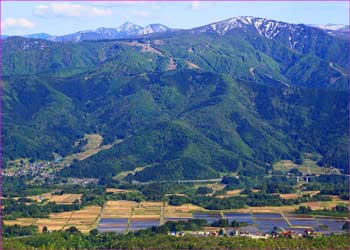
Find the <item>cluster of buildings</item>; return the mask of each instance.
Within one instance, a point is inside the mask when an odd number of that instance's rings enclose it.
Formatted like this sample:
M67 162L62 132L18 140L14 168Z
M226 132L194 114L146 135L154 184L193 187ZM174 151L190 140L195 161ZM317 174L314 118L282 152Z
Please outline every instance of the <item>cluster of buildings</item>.
M242 230L236 230L230 231L228 234L225 230L225 229L221 229L218 231L208 231L186 232L170 232L169 235L174 236L182 236L187 235L198 236L229 237L248 237L256 239L279 238L314 238L319 236L320 235L314 232L314 231L310 229L306 229L303 233L298 233L294 231L290 231L274 230L270 233L262 234L255 234L248 231Z
M21 165L18 169L14 170L6 171L3 172L3 176L13 176L15 177L28 175L31 176L37 176L41 175L43 177L48 177L49 174L45 171L53 164L50 162L36 162L34 163L29 163L25 165Z
M99 179L93 178L69 178L68 181L69 184L86 185L94 183L96 183L100 180Z

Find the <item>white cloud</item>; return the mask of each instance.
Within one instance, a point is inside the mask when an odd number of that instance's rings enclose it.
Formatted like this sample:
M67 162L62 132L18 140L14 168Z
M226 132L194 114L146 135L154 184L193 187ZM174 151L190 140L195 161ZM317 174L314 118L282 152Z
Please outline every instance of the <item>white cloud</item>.
M78 4L64 3L51 3L53 4L45 5L40 5L36 6L33 12L35 16L46 17L54 16L59 17L89 17L108 16L112 15L112 10L108 8L100 8L87 6Z
M9 28L21 28L30 29L35 27L35 24L27 19L25 18L6 18L5 20L1 22L1 27L2 29Z

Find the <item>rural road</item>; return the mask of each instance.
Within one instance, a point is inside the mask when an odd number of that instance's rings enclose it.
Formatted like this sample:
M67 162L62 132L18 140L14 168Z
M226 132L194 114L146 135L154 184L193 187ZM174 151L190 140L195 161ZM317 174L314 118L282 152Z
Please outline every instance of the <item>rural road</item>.
M214 182L219 182L223 179L221 178L217 178L219 179L213 179L195 180L179 180L161 181L153 181L143 182L133 181L133 184L144 184L161 183L197 183Z

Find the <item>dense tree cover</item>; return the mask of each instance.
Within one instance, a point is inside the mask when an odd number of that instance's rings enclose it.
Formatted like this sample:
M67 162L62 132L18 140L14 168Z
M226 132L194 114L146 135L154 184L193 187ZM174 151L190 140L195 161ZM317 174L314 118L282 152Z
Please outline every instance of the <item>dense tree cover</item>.
M146 166L143 170L128 178L138 181L217 178L221 173L236 171L241 175L251 176L265 174L271 163L280 159L300 160L302 152L316 152L322 155L324 162L346 170L348 161L347 151L348 103L346 91L327 90L330 78L337 74L328 63L333 62L344 67L347 55L338 50L345 41L320 33L309 33L313 36L324 36L333 49L323 46L323 54L316 45L302 49L297 53L274 41L240 32L217 36L210 33L194 34L180 32L177 36L164 36L164 45L151 44L163 54L140 53L140 47L128 46L117 41L84 42L76 44L63 44L9 37L4 44L5 66L3 117L4 153L5 161L20 157L28 157L34 159L52 159L53 152L65 155L75 152L74 143L88 133L100 133L104 138L104 144L123 138L123 142L84 160L77 162L62 172L62 176L89 177L107 177L140 166ZM177 70L167 72L166 68L169 58L176 58ZM186 60L197 64L202 70L187 69ZM342 77L332 87L340 89L346 77ZM288 187L277 188L270 185L270 191L287 191ZM254 67L254 75L248 71ZM195 52L187 52L190 47ZM207 48L203 44L211 44Z
M335 175L320 175L316 180L315 178L315 182L319 183L318 190L320 190L320 194L325 195L349 195L349 176Z
M202 195L204 195L209 194L213 192L213 189L208 187L199 187L197 190L197 194Z
M216 221L215 221L210 224L210 226L215 227L223 227L221 228L230 227L241 227L249 225L247 224L249 223L236 221L234 219L230 224L229 221L226 219L220 219Z
M204 227L209 226L208 222L206 220L198 219L190 219L186 221L178 221L176 222L172 221L168 221L164 224L160 226L152 226L151 228L140 230L134 233L135 236L153 236L161 234L168 234L169 232L173 232L190 231L194 231L203 230Z
M191 199L186 196L173 195L169 197L169 205L176 206L181 206L183 204L190 203Z
M57 204L54 202L49 202L41 204L39 203L32 203L28 205L24 202L14 200L10 199L3 199L3 203L5 207L3 208L2 213L3 219L9 220L23 217L28 218L39 218L48 217L49 213L54 213L78 210L82 207L79 203L71 204Z
M90 205L96 205L103 206L106 201L111 200L129 200L139 202L145 200L145 198L141 193L137 192L116 193L116 194L101 192L103 193L85 193L81 198L81 203L83 206Z
M239 178L234 177L230 176L223 176L222 183L227 185L224 190L245 189L250 189L254 188L262 190L262 191L270 194L277 193L291 193L295 192L296 178L291 177L287 176L278 176L256 175L249 176L239 176Z
M215 221L210 224L210 226L215 227L229 227L230 225L229 221L226 219L220 219L216 221Z
M295 210L295 213L300 214L308 214L312 212L312 209L311 208L307 206L308 207L302 206L301 206Z
M298 214L305 214L318 215L329 216L342 217L346 217L348 216L350 211L348 207L345 205L336 205L335 207L331 209L327 209L313 210L309 207L301 206L298 207L300 208L295 209L295 213Z
M329 66L331 62L344 68L348 62L348 54L343 52L346 42L322 33L308 41L301 41L293 51L288 48L287 34L277 41L266 39L250 32L235 32L224 35L179 33L175 36L156 37L164 41L163 45L151 44L163 54L141 53L139 48L112 41L73 43L64 44L15 38L8 39L3 43L4 61L2 130L4 163L20 157L29 157L33 161L40 159L53 160L53 152L65 156L80 151L86 141L82 140L85 133L97 133L103 136L105 145L121 138L121 143L81 161L75 161L72 166L60 172L60 177L100 177L99 184L85 187L74 186L64 187L62 192L83 193L81 204L61 205L51 203L26 205L27 200L4 200L3 218L12 219L19 217L46 217L48 213L75 210L87 205L102 205L108 200L163 201L175 206L190 202L208 209L232 209L247 206L270 206L293 205L306 201L330 199L326 195L341 195L348 199L348 177L325 175L313 178L306 188L320 190L322 195L286 200L273 193L294 193L295 179L279 176L264 178L272 170L271 164L277 160L288 159L300 164L302 152L317 152L323 157L319 165L333 165L348 172L348 96L346 79ZM170 230L198 229L203 225L198 221L174 223L129 235L99 234L95 231L89 235L83 235L73 227L66 231L15 239L5 239L4 248L29 249L47 248L52 249L81 248L132 248L159 247L167 249L176 248L226 248L239 247L264 248L341 248L347 246L345 236L323 237L319 239L273 240L255 240L243 238L200 238L192 237L176 238L160 235ZM125 180L143 182L188 179L213 179L236 171L240 178L224 177L223 182L228 185L222 193L227 190L241 188L248 190L255 188L262 190L259 194L246 191L239 196L221 199L202 195L198 195L195 188L173 183L153 183L127 187L138 191L119 194L105 193L105 187L119 187L112 177L123 171L129 171L141 166L145 169L129 176ZM3 177L3 189L5 198L40 194L62 186L37 186L27 183L29 177ZM302 208L297 212L328 215L343 215L347 213L342 206L333 210L311 211ZM14 227L5 227L9 236L32 234L33 228ZM169 58L176 58L177 70L166 72ZM200 66L199 70L187 70L186 60ZM166 196L166 194L183 192L185 196ZM198 193L209 193L209 189L199 188ZM336 82L330 85L329 81L336 78ZM292 169L291 174L301 174Z
M35 226L21 226L16 224L10 226L2 224L2 236L5 237L15 237L24 236L33 235L38 233L38 228Z
M47 186L39 185L34 185L26 183L31 179L29 178L24 176L18 177L13 177L3 176L2 183L2 195L9 198L19 196L29 196L41 194L47 192L49 192L55 188L54 185L45 185Z
M237 196L225 198L218 198L211 196L193 196L191 202L192 203L210 210L214 210L233 209L242 208L246 206L277 206L298 204L306 199L301 198L293 200L282 199L277 195L273 195L260 192L261 193L252 193L246 196Z
M285 239L281 238L273 239L263 239L259 240L246 237L206 237L190 236L176 237L159 234L155 235L154 234L138 235L131 233L127 235L117 235L113 233L97 234L93 231L90 235L85 235L80 233L58 232L43 234L15 239L4 238L3 245L4 249L32 250L37 249L53 249L58 250L69 249L92 249L96 248L107 249L183 249L221 249L226 248L230 249L234 248L267 249L275 248L296 249L304 248L315 249L347 249L348 245L348 235L343 235L324 236L317 238L309 238Z
M294 178L289 178L285 176L273 176L264 182L263 183L261 189L265 191L267 193L283 193L281 194L288 193L292 193L296 191L294 187L296 184L296 179Z

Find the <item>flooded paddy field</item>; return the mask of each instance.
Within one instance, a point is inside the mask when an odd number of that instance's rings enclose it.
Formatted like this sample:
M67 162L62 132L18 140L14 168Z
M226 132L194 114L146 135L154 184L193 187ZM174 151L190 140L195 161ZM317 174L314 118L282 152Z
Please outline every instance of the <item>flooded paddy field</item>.
M174 222L179 221L186 221L194 218L164 218L165 223L167 221L176 221Z
M342 227L346 220L337 218L328 218L305 216L292 215L288 214L285 219L281 213L251 213L229 212L222 212L223 217L222 217L220 213L207 212L202 212L198 213L193 213L193 217L199 219L204 219L211 223L214 221L222 218L227 219L230 223L234 220L240 222L245 222L250 225L242 227L236 229L253 234L260 233L262 234L267 233L271 233L275 227L276 227L282 230L291 231L302 234L305 230L310 229L323 234L339 233L343 233Z
M283 219L282 215L279 213L254 213L253 216L257 219L268 219L266 220L275 219Z
M328 219L321 218L323 219L318 219L319 223L325 227L323 227L320 228L320 231L328 232L332 232L337 233L343 232L342 227L345 222L344 220L334 219L326 218Z
M125 232L128 225L128 219L122 218L102 218L99 223L98 228L97 228L99 232L108 232L123 233Z
M132 219L131 223L129 227L129 231L137 231L142 229L146 229L151 227L154 226L159 226L160 224L160 220L156 220L142 219Z
M230 223L233 221L244 222L249 224L253 224L254 222L252 217L250 213L246 213L230 212L225 212L224 215L224 219L227 219L229 222Z
M217 220L222 219L222 215L218 212L212 213L199 212L195 212L194 214L193 212L193 218L196 219L201 219L205 220L209 223L211 223L215 221L219 221Z
M158 226L168 221L186 221L190 219L201 219L206 220L209 224L220 219L226 219L230 222L235 221L247 223L249 225L238 228L228 228L227 231L238 230L253 234L258 234L271 233L276 226L279 230L293 231L297 233L303 234L305 230L310 229L323 234L339 233L343 232L342 228L346 218L332 218L316 216L304 216L285 212L283 215L282 212L277 210L258 212L254 210L249 211L206 211L193 205L189 204L178 206L172 206L159 202L145 202L141 203L133 202L114 201L108 203L103 212L97 228L101 232L111 232L122 233L140 230L149 228L153 226Z
M259 219L255 221L257 223L255 224L258 230L262 233L269 233L273 231L274 227L277 227L283 229L283 230L288 227L288 223L283 219L272 219L274 220L266 219Z
M318 220L312 217L305 217L297 218L299 217L294 217L292 218L288 218L291 224L295 227L303 227L310 228L317 227L319 223Z

